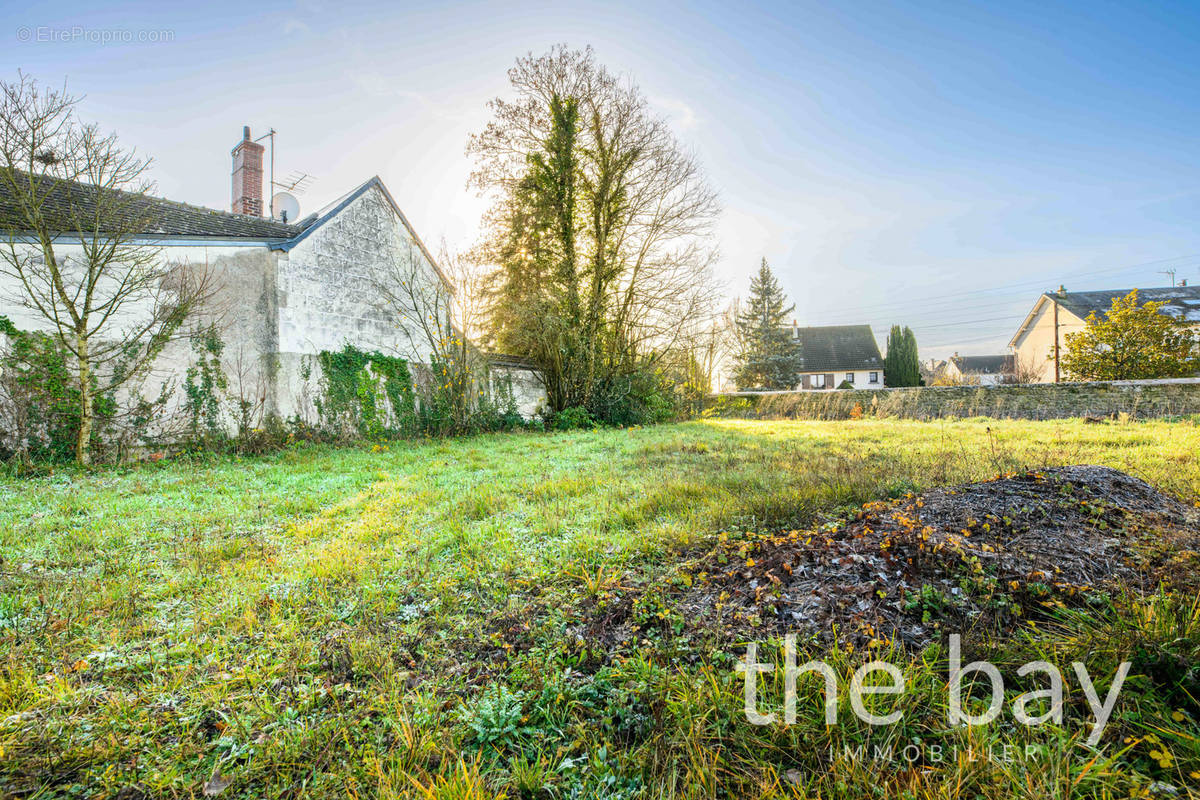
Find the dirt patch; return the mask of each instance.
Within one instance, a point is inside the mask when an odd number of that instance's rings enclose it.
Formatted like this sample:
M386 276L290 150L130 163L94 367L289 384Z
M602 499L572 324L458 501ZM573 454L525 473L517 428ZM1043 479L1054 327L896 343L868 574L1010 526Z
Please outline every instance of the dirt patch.
M1146 593L1165 583L1182 590L1200 583L1200 508L1191 507L1120 471L1098 466L1073 466L1024 473L865 505L850 521L808 531L786 531L727 541L699 560L694 587L682 600L682 615L704 626L718 626L732 633L794 633L860 645L920 647L947 631L980 629L1003 633L1027 619L1065 606L1102 605L1126 591Z

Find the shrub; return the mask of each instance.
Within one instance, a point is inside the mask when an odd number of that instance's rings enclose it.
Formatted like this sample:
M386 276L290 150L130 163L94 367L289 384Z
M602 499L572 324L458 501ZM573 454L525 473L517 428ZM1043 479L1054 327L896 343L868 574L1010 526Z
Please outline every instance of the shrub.
M265 415L260 427L246 428L240 431L236 441L236 449L238 453L249 455L261 455L285 447L298 439L312 438L311 433L303 435L310 430L304 423L295 418L285 422L278 415L271 413Z
M600 423L618 426L626 426L666 422L683 416L687 400L682 387L663 370L656 367L644 366L626 375L618 377L596 388L588 409L594 420Z
M564 431L578 429L589 429L597 427L597 422L592 416L587 409L580 407L571 407L556 413L551 417L550 424L551 430Z
M528 423L519 412L511 378L506 378L493 383L490 387L491 391L481 391L477 410L474 416L473 429L482 431L511 430L527 427Z

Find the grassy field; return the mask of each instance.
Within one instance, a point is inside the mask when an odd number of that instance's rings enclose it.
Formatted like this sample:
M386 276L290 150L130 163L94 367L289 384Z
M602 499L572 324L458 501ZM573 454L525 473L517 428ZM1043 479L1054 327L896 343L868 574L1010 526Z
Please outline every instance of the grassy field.
M689 628L666 591L691 581L679 565L730 536L820 525L868 501L1029 467L1092 462L1124 469L1192 503L1200 497L1200 429L1195 422L860 421L836 423L707 421L640 429L552 434L513 434L358 449L301 448L255 459L162 462L127 469L0 480L0 792L14 796L181 797L580 797L1139 796L1158 780L1183 792L1200 783L1200 726L1193 717L1194 697L1153 675L1134 675L1103 743L1089 750L1076 691L1063 724L1026 729L1005 717L984 728L948 729L939 697L944 653L885 653L923 690L907 697L904 722L887 733L893 744L918 740L971 749L1036 746L1034 758L951 757L945 764L864 762L844 752L876 734L851 720L833 729L821 724L819 694L802 695L798 725L757 728L742 717L741 680L731 667L745 644ZM1200 639L1193 599L1166 596L1034 628L995 651L1000 661L1090 653L1109 676L1122 647L1146 647L1186 663ZM603 646L592 639L595 608L628 594L639 632L627 646ZM848 673L862 658L840 650L828 656Z

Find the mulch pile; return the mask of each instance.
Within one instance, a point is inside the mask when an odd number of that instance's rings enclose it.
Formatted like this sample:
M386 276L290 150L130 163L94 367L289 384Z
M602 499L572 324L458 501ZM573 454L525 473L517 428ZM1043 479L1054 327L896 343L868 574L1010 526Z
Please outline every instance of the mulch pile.
M865 505L852 520L817 531L788 531L724 542L692 568L698 579L682 603L682 613L694 622L738 633L794 632L861 645L920 647L947 631L964 631L984 626L1000 633L1027 619L1063 606L1101 605L1126 592L1150 593L1165 583L1180 589L1195 585L1200 571L1200 508L1194 508L1121 471L1096 466L1075 466L1035 471Z

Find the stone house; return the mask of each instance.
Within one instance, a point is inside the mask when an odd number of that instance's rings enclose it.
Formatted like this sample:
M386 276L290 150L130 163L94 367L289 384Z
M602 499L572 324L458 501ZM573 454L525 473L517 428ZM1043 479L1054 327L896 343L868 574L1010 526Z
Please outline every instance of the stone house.
M452 298L453 288L389 191L376 175L324 208L296 221L263 217L263 146L253 141L247 127L233 151L231 211L220 211L159 198L143 198L153 223L145 231L145 241L162 247L162 257L174 265L202 264L215 274L220 287L213 312L219 320L231 393L257 403L267 413L313 417L313 375L317 353L349 345L427 365L431 349L421 336L411 335L377 301L371 273L378 266L405 258L429 290L444 289ZM155 381L179 380L193 359L188 342L172 342L155 364ZM11 299L20 292L0 279L0 311L20 329L45 329L46 322ZM519 372L518 403L524 413L532 414L540 402L539 386L525 372ZM60 183L53 195L64 203L85 201L83 188ZM0 188L0 226L14 218L11 199ZM70 257L70 237L64 236L59 250ZM19 238L22 232L9 226L2 232ZM519 368L505 364L501 372Z

